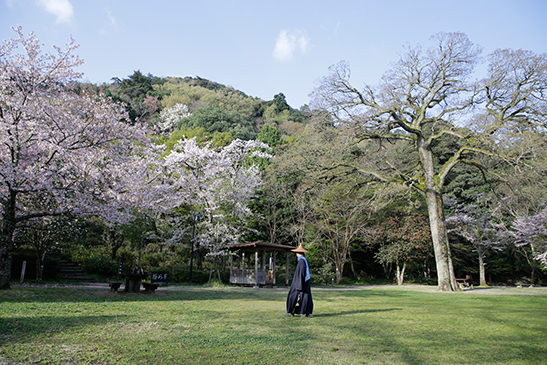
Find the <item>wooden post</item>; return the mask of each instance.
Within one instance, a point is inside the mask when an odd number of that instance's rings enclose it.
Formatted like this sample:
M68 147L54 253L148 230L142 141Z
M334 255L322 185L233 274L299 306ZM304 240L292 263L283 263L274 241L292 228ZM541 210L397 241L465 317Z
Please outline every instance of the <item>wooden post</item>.
M289 252L286 252L286 286L289 286Z
M23 284L25 275L26 267L26 261L23 261L22 266L20 278L20 284Z
M245 270L245 253L243 250L242 255L242 270Z
M274 251L272 257L273 255L273 286L275 289L276 285L276 251Z
M255 287L258 287L258 268L259 262L258 255L258 251L255 251Z
M260 270L264 272L264 286L266 283L266 252L264 249L262 252L261 267L261 269ZM258 277L257 280L258 282Z
M229 280L231 285L232 283L232 278L234 277L233 270L233 254L230 254L230 278Z

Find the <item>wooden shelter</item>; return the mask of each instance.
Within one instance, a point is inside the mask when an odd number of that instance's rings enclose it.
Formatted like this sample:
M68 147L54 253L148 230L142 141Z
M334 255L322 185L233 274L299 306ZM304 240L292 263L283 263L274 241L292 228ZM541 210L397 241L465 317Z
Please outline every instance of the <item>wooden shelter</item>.
M276 244L260 241L233 245L228 249L235 254L230 255L230 284L237 285L252 285L256 287L268 285L276 286L276 275L277 271L276 264L276 256L278 252L285 252L286 258L286 274L285 285L289 285L289 253L296 247ZM246 257L254 255L254 268L245 268ZM234 258L238 259L237 268L234 268ZM268 257L268 268L266 268L266 260Z

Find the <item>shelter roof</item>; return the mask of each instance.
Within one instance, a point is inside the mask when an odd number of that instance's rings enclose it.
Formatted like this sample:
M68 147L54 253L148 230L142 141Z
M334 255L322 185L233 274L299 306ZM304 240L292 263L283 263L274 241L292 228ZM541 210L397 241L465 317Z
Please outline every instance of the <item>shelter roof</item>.
M267 242L261 241L257 241L253 242L241 244L238 244L230 246L229 250L233 251L237 250L260 251L264 250L267 251L280 251L287 252L292 250L296 248L296 247L284 245L275 244Z

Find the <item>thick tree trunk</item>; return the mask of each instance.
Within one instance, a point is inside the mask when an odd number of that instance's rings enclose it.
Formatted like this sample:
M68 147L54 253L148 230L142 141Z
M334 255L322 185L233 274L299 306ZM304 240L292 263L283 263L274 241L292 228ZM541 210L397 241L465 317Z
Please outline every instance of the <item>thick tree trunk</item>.
M336 281L339 285L343 276L344 266L345 265L344 261L340 260L337 260L336 267Z
M444 218L443 206L441 190L442 186L436 181L438 178L434 173L434 169L433 156L426 143L422 142L425 147L419 148L420 156L424 170L425 193L427 205L432 239L436 263L439 290L444 291L450 291L457 290L456 281L452 263L447 233Z
M43 277L44 264L45 260L46 252L45 250L41 255L40 252L37 252L36 272L36 280L38 281L42 281Z
M436 192L427 192L427 202L431 232L434 249L436 264L439 290L444 291L452 291L457 289L453 267L447 234L442 210L443 206L441 196Z
M12 259L12 255L11 251L5 245L2 241L2 247L0 250L0 290L10 289L11 273Z
M342 272L339 268L337 264L335 268L336 274L336 284L340 284L342 277Z
M536 272L535 268L536 263L534 259L528 261L531 267L531 285L533 285L535 284L535 280ZM535 257L536 255L535 245L532 244L531 247L532 257Z
M13 237L15 230L15 209L16 193L12 191L8 198L7 202L4 205L4 213L2 218L2 222L0 244L0 290L10 289L13 243Z
M396 272L397 285L402 285L404 281L404 275L406 267L406 261L401 268L399 264L397 264L397 274Z
M341 280L343 276L343 272L345 261L345 257L344 253L341 253L338 246L338 241L334 239L333 243L333 247L332 251L334 260L336 276L336 284L340 284Z
M122 247L124 240L124 236L121 234L119 234L113 229L107 233L107 239L108 241L111 245L110 249L111 253L111 258L116 261L116 257L117 251Z
M483 255L484 257L483 249L482 251L479 247L478 251L479 269L480 286L483 287L488 286L486 282L485 269L485 265Z
M390 263L385 263L383 264L382 264L384 271L386 281L387 280L391 279L390 278L391 273L392 269L392 264Z

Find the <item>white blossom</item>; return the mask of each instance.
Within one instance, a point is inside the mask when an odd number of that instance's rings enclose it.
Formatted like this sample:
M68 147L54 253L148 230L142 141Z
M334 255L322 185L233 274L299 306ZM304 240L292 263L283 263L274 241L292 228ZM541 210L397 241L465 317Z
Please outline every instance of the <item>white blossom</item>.
M169 196L173 204L185 204L193 206L200 214L202 218L199 222L199 228L201 232L197 240L202 247L206 247L210 256L223 254L229 245L239 242L245 231L246 220L250 217L249 201L256 197L256 192L262 183L260 173L256 166L246 164L247 159L256 154L258 149L269 149L269 147L261 142L236 140L226 147L215 150L209 145L199 146L195 138L179 141L171 152L165 159L165 164L171 176L173 189L179 193ZM260 156L267 158L271 156L261 151Z
M157 125L161 133L168 133L173 131L177 127L177 123L182 119L187 117L191 115L189 108L186 104L178 103L172 107L163 109L160 113L159 121Z

